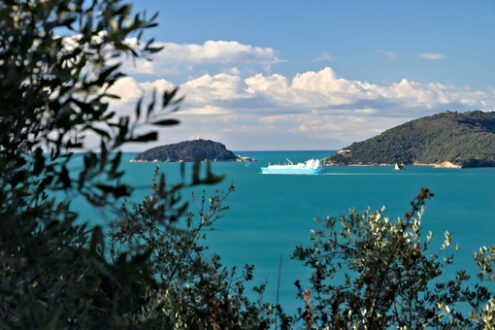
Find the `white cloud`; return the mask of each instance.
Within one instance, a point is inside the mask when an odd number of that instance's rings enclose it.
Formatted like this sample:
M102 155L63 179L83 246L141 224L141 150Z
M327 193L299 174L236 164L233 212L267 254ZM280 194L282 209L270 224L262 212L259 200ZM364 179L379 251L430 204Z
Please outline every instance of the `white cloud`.
M377 51L382 54L391 59L395 59L399 56L397 54L393 52L380 49Z
M241 74L241 70L237 67L235 66L233 67L232 67L228 69L224 70L224 73L226 73L234 75L239 75Z
M202 107L189 107L185 110L180 113L182 115L197 115L201 116L208 115L206 116L217 115L224 115L230 113L226 109L216 106L208 105L206 105Z
M478 109L491 110L495 108L495 89L479 90L446 85L434 82L425 84L404 79L397 82L381 85L363 81L346 79L337 75L331 67L318 71L310 71L298 74L291 78L280 74L255 74L244 79L235 71L213 75L206 74L184 82L180 87L180 94L187 96L176 116L183 117L183 121L175 136L177 140L184 139L191 135L215 138L225 142L236 141L232 148L243 149L271 149L282 148L284 139L295 144L291 148L339 148L351 142L372 136L383 130L410 119L448 110L459 111ZM167 79L148 82L138 82L131 78L125 78L118 81L112 91L124 97L112 105L121 110L133 103L138 97L154 88L158 91L171 88L172 84ZM172 137L167 130L167 138Z
M135 60L135 63L127 60L125 66L126 72L156 75L165 74L173 74L178 73L177 67L181 66L190 67L194 65L217 64L231 64L240 63L257 64L265 67L283 61L277 55L274 49L266 47L266 48L243 44L236 41L209 40L201 44L181 44L170 42L156 42L154 46L161 46L165 48L158 53L152 56L152 61L144 59ZM136 39L129 39L128 44L136 44Z
M120 99L110 99L110 103L113 105L122 105L130 102L135 100L144 94L137 81L130 77L125 77L115 82L115 84L107 91L111 94L114 94L120 97ZM151 82L147 85L152 84Z
M153 90L156 90L156 106L158 107L161 103L161 99L160 95L165 91L174 89L175 85L164 79L160 79L148 82L139 82L131 77L125 77L116 81L114 85L108 90L109 94L119 95L120 99L109 99L110 106L111 106L116 110L118 110L118 115L128 115L133 116L135 112L135 107L139 98L143 98L142 107L147 107L150 103ZM178 97L183 95L180 91Z
M244 97L240 84L242 79L237 75L225 73L221 73L213 76L206 74L197 78L188 81L181 85L181 92L185 94L187 102L195 104L199 104L203 103L207 104L211 102L223 100L236 100Z
M152 82L145 82L139 83L139 87L141 90L148 91L152 91L154 88L157 92L159 91L161 92L165 90L169 90L174 89L175 85L168 81L164 79L160 79Z
M441 60L446 58L446 56L440 53L424 53L419 55L420 58L428 60Z
M330 54L324 51L316 58L312 60L315 62L326 62L333 61L334 59Z
M172 63L181 63L183 62L195 64L210 63L220 63L224 64L228 63L247 62L275 63L280 61L275 54L275 51L271 48L254 47L250 45L245 45L235 41L216 41L208 40L203 45L193 44L186 44L164 43L163 45L165 48L161 57Z

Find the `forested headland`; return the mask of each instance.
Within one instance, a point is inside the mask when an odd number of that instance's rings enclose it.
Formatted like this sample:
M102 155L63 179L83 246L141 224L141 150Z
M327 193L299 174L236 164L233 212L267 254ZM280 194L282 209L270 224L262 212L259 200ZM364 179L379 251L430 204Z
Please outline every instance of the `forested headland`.
M385 131L381 134L361 142L356 142L340 150L335 154L325 159L325 165L368 165L393 164L397 163L406 165L419 164L440 165L447 162L457 167L495 167L495 112L472 111L460 113L456 112L446 112L413 120Z

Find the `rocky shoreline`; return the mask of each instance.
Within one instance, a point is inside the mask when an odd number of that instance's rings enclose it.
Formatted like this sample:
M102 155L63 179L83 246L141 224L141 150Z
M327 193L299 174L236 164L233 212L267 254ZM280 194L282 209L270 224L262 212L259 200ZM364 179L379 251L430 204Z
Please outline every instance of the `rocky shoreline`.
M215 160L217 159L209 160L200 160L203 162L207 161L214 162L254 162L258 161L255 158L247 156L236 155L236 159L226 160ZM187 162L189 161L181 160L171 160L167 159L165 160L161 160L155 159L150 161L148 160L137 159L132 159L128 162L135 163L148 163L169 162Z
M422 163L404 164L404 166L428 166L436 168L442 168L459 169L463 168L461 165L455 164L448 161L442 161L444 162L436 163ZM325 164L325 166L352 166L356 167L363 166L394 166L395 164L384 163L380 163L378 164Z

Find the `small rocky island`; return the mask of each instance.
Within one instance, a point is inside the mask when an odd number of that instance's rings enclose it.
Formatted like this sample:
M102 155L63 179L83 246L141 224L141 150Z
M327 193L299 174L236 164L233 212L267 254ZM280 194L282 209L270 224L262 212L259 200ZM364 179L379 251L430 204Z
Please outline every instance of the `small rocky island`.
M152 148L138 154L130 162L181 162L179 161L190 162L194 161L198 158L202 161L210 161L214 162L223 161L242 161L244 162L257 161L253 158L237 155L237 156L231 151L226 148L223 144L209 140L200 139L187 141L174 144L165 145Z
M335 154L325 159L324 163L328 166L353 165L392 165L396 163L407 165L428 165L447 168L495 167L495 112L472 111L463 113L447 112L410 121L385 131L381 134L361 142L356 142L340 150Z

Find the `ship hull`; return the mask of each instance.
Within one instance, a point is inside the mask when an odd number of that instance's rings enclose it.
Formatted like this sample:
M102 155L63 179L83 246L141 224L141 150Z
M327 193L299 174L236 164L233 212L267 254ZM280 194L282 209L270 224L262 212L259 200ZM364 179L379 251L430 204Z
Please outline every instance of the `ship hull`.
M279 169L265 168L261 167L261 173L264 174L320 174L325 172L325 170L323 169L306 169L302 168L302 169L281 168Z

